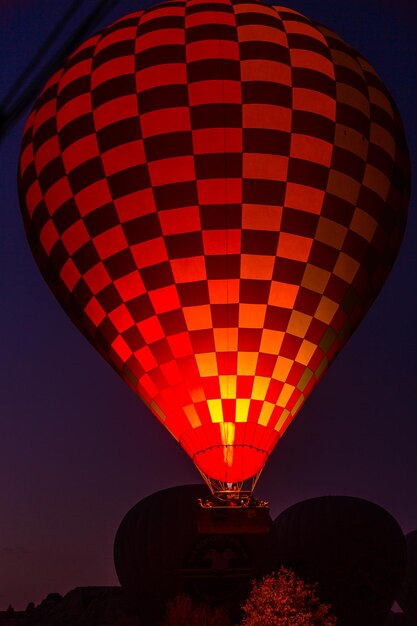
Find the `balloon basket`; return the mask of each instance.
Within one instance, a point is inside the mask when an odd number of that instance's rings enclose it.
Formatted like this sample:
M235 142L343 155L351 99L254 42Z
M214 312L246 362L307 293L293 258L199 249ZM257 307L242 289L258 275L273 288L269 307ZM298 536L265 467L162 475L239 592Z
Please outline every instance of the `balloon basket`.
M269 508L260 506L248 507L215 506L211 507L205 506L200 506L197 519L197 534L265 534L270 532L272 523L270 517Z

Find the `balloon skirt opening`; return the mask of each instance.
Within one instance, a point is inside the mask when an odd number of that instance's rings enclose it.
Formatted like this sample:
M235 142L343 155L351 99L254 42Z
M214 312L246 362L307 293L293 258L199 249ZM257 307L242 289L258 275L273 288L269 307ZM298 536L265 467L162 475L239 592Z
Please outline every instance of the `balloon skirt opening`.
M237 483L249 479L261 471L266 462L268 456L267 452L248 445L218 445L199 452L194 456L194 462L200 471L211 478L226 483Z

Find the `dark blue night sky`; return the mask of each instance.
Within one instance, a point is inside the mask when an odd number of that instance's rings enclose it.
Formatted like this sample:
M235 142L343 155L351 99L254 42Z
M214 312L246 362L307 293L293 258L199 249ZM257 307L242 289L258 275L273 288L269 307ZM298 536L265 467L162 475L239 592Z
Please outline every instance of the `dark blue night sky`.
M171 486L201 481L198 473L184 452L73 326L47 288L30 253L21 222L15 180L23 117L14 127L0 146L0 179L2 219L0 251L2 372L0 383L0 607L24 608L29 601L39 602L49 591L65 592L76 586L117 584L112 555L113 538L119 522L129 508L147 494ZM384 288L369 313L273 453L257 488L260 497L271 500L273 517L294 502L310 497L331 494L359 496L374 501L392 513L406 533L417 528L417 412L416 408L417 300L417 206L412 196L408 226L398 259ZM290 6L334 30L369 59L391 91L403 118L413 164L417 156L417 5L414 0L292 0ZM0 99L8 89L69 4L70 0L0 0ZM147 5L136 0L120 0L104 23ZM70 33L80 19L95 6L97 0L86 0L60 38Z

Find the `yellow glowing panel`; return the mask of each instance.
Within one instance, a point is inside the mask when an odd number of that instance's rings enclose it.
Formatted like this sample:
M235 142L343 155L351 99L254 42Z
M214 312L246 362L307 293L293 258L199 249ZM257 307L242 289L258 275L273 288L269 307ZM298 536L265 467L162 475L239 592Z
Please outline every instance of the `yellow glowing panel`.
M270 291L268 303L274 306L285 308L293 308L298 292L298 286L290 284L272 281Z
M295 361L303 365L308 365L308 364L316 349L316 345L304 339L296 356Z
M212 321L211 314L210 305L202 305L198 306L188 307L183 307L183 312L187 326L188 330L199 330L203 329L212 328Z
M234 451L234 447L232 446L225 446L223 450L223 455L225 464L229 467L232 467L233 463Z
M275 256L272 256L241 254L241 278L263 280L271 280L275 262Z
M371 216L360 209L356 208L351 222L350 227L353 231L362 236L366 241L370 242L372 239L374 234L377 227L377 223L375 219Z
M235 424L230 422L225 422L220 424L220 428L222 441L223 445L225 446L223 451L224 457L224 461L230 468L233 463L234 449L233 447L235 435Z
M307 315L298 311L293 311L287 328L287 332L300 338L304 338L306 334L312 319L312 316Z
M285 408L277 422L276 427L275 425L275 430L280 431L283 425L287 419L290 413L288 413L290 412L286 409Z
M236 398L236 394L237 376L231 375L220 375L219 378L220 391L222 399L232 399Z
M305 270L301 285L306 288L321 294L323 293L327 285L328 281L330 277L330 272L308 263Z
M348 283L351 284L359 268L359 263L347 255L345 253L341 252L334 268L333 273L344 280Z
M347 228L339 224L334 221L324 217L320 217L316 232L315 239L323 243L339 250L341 249L347 233Z
M214 336L215 348L217 352L222 352L237 351L238 343L238 328L214 328L213 331Z
M259 425L267 426L269 422L271 416L275 407L275 405L269 402L264 402L261 411L258 421Z
M315 313L314 317L327 324L330 324L337 310L339 305L333 301L328 298L323 296Z
M235 437L235 424L232 422L224 422L220 424L220 428L222 443L227 446L233 445Z
M237 399L236 402L236 422L246 422L247 420L249 409L250 403L250 399Z
M282 382L285 382L287 378L293 364L293 360L280 356L278 356L272 376L273 378Z
M277 155L253 153L243 153L243 177L249 179L278 180L285 181L288 176L288 166L289 158Z
M295 387L289 384L285 383L282 389L277 401L277 405L281 407L285 407L289 400L295 388Z
M267 305L251 304L239 304L239 327L244 328L263 328L265 320Z
M207 403L212 421L214 423L220 423L224 421L223 414L222 405L222 401L219 399L211 399L206 401Z
M189 421L192 428L196 428L200 426L201 426L201 422L199 418L195 408L194 405L191 404L186 406L183 409Z
M217 362L215 353L203 353L195 355L200 375L203 377L212 376L216 376L218 373Z
M258 230L279 231L281 225L282 213L282 207L278 206L273 206L250 204L242 204L242 229Z
M272 354L276 355L279 354L284 337L285 333L281 331L277 331L266 329L264 329L262 333L260 352L267 354Z
M258 353L252 352L238 352L237 369L237 375L254 375L256 370L257 361Z
M207 281L210 303L215 304L224 304L239 303L239 279L224 279L222 280L209 280Z
M264 400L269 386L270 378L259 376L255 376L252 391L251 398L255 400Z

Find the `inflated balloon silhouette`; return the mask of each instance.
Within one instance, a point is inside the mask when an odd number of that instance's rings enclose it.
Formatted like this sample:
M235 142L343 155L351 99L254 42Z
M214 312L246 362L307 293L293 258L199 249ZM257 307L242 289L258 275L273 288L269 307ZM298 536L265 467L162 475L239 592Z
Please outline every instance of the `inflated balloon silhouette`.
M404 577L406 556L405 541L402 531L392 516L382 508L371 502L358 498L342 496L326 496L311 499L297 503L280 514L275 521L277 536L279 561L296 571L300 576L313 582L318 582L321 597L330 603L337 618L337 626L382 626L388 615Z
M45 279L73 321L185 449L205 477L230 484L259 474L274 447L331 362L373 302L394 262L405 226L409 184L409 164L403 131L395 105L371 65L335 34L293 10L257 2L184 0L164 3L124 17L85 42L50 79L36 103L25 127L20 163L19 184L22 211L30 245Z
M261 534L197 534L197 522L200 511L197 499L207 496L207 488L203 485L188 485L163 490L144 498L129 511L122 521L116 535L114 547L114 558L117 574L122 587L134 601L140 613L149 620L157 620L165 610L168 599L180 593L191 594L196 600L239 608L249 590L249 582L253 577L266 574L276 566L277 556L274 525L270 520L270 532Z

